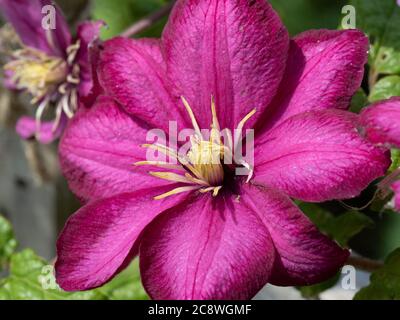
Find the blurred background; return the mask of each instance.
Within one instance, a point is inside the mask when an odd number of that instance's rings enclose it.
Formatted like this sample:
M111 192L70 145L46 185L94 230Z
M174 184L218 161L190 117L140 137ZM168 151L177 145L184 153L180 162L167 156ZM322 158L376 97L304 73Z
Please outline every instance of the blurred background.
M34 111L29 105L28 97L20 96L0 88L0 213L10 220L14 228L20 247L28 247L33 249L44 258L51 260L55 255L55 243L59 232L68 216L79 207L79 203L69 191L58 167L56 149L56 145L44 146L31 141L22 141L16 134L14 129L16 120L19 116ZM80 21L88 18L101 19L107 22L108 26L102 33L102 38L105 39L119 34L137 20L162 7L168 1L160 0L58 0L72 28ZM322 28L337 29L342 16L342 9L347 1L335 0L272 0L271 3L278 12L293 36L305 30ZM387 210L384 214L365 212L376 223L360 233L350 241L351 247L356 251L370 258L379 259L385 258L389 252L400 246L400 216ZM299 291L268 287L257 298L290 298L297 299L301 297ZM137 36L150 36L159 37L166 19L162 20ZM336 288L324 294L326 298L351 298L354 292L343 292ZM337 203L322 205L334 214L341 214L347 210ZM359 273L358 287L368 284L368 273ZM367 189L364 199L357 199L361 203L366 203L370 193Z

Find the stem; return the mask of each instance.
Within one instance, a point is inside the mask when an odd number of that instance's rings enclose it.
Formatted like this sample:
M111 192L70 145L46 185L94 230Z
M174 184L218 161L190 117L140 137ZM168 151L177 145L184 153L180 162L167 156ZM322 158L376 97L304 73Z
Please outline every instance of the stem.
M164 17L168 15L171 11L176 1L177 0L172 0L167 4L163 7L157 11L139 20L132 25L121 34L122 37L131 37L141 32L150 27L160 20Z
M353 266L358 269L369 272L373 272L379 269L384 266L383 262L366 258L355 256L350 256L347 261L346 263Z
M379 73L372 67L369 73L369 78L368 83L370 92L372 91L378 79L379 75Z

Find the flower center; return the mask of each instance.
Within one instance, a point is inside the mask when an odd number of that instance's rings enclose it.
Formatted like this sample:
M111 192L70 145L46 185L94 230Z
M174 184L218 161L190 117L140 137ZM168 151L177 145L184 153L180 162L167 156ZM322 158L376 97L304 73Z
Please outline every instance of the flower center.
M49 56L40 51L30 48L25 48L14 52L14 60L5 65L4 70L12 72L12 82L16 85L17 89L26 89L33 97L33 103L35 103L42 99L42 98L65 80L68 72L67 63L61 58Z
M195 135L191 140L192 145L190 150L187 155L188 160L193 166L195 168L199 178L202 179L210 185L215 186L222 184L224 178L223 159L224 152L223 148L219 145L210 141L199 140Z
M32 97L31 104L37 104L37 108L35 113L36 125L36 133L37 139L40 133L43 114L46 109L50 104L54 104L55 108L55 115L53 129L54 133L59 127L64 113L69 118L73 117L78 108L78 95L77 87L80 82L80 67L76 60L77 55L80 48L80 39L66 49L66 59L48 55L42 51L29 47L24 46L17 36L18 41L14 41L20 49L12 50L7 54L11 56L12 60L4 66L4 70L10 72L11 81L17 89L26 90Z
M135 163L135 165L148 165L174 169L182 172L182 174L171 172L148 172L153 176L166 180L183 183L187 186L177 188L154 198L161 199L180 193L194 190L198 190L203 193L212 192L213 196L217 196L221 189L222 189L227 170L229 167L234 167L233 163L225 164L226 157L234 161L234 147L232 144L233 139L229 130L225 131L228 135L227 139L229 142L227 146L222 143L220 127L217 116L215 103L212 97L211 102L212 120L209 138L205 138L200 128L193 112L189 104L185 98L181 97L182 101L191 120L194 129L194 133L190 138L190 150L185 154L180 154L176 151L166 146L157 144L146 144L142 146L158 151L171 158L177 160L178 165L160 161L143 161ZM253 109L238 125L236 132L241 132L245 124L254 114L257 110ZM249 168L248 181L252 175L252 170L250 166L241 159L234 164Z

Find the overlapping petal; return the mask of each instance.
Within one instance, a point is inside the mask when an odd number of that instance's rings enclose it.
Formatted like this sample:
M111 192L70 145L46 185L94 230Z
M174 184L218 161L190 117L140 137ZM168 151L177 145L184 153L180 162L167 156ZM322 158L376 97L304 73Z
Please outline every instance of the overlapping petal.
M215 97L219 119L223 128L234 128L242 118L254 108L259 111L248 123L250 127L262 113L272 99L276 92L283 75L289 44L287 31L281 22L278 16L267 2L263 0L184 0L178 1L171 15L163 34L162 41L165 51L165 57L169 74L178 87L178 94L186 97L196 114L201 115L199 121L201 128L209 128L211 116L210 103L211 96Z
M25 45L45 52L50 55L65 56L66 48L70 45L71 37L67 23L61 12L55 4L50 0L0 0L0 8L2 13L15 29L22 41ZM55 9L55 18L56 28L47 30L43 27L42 22L46 14L50 14L47 10L42 12L44 7L50 5Z
M18 121L16 126L16 130L20 137L24 139L31 139L37 137L38 141L44 144L48 144L51 143L60 137L67 123L67 119L65 115L62 115L60 121L56 128L54 121L42 121L40 125L38 131L38 126L37 122L34 118L26 116L21 117Z
M242 187L242 201L257 214L269 231L273 241L276 252L275 266L269 282L276 285L311 285L326 280L335 275L348 258L349 252L339 247L336 243L320 233L310 220L285 196L278 191L267 188L259 187L249 184Z
M257 293L268 280L274 260L275 251L269 233L258 217L233 196L222 197L213 199L210 195L201 195L196 199L175 208L159 216L149 227L143 237L143 241L140 248L140 264L143 283L150 296L154 299L250 299Z
M304 113L290 118L261 138L256 144L255 159L255 182L279 189L294 198L306 201L325 201L335 199L342 199L355 197L375 179L384 175L390 163L390 158L387 153L371 144L358 133L357 128L358 119L357 115L341 110L328 110Z
M104 26L104 22L100 21L95 21L93 22L86 22L82 23L78 26L77 33L77 38L80 44L80 48L77 57L77 62L80 68L80 75L79 94L83 97L87 96L91 91L93 87L93 72L92 67L94 65L91 60L90 51L89 51L94 41L99 37L101 28Z
M172 96L173 86L168 79L158 41L144 40L136 40L120 38L115 38L104 43L104 49L101 55L98 69L100 82L106 93L117 100L124 108L129 113L152 125L153 127L162 129L168 132L169 121L177 121L182 128L191 128L190 121L185 127L185 122L181 116L184 111L184 108L178 96Z
M361 114L361 123L364 127L366 135L370 141L374 143L383 144L400 148L400 97L396 97L376 103L363 110Z
M71 122L61 142L60 157L63 170L73 191L84 200L91 201L70 219L58 242L57 279L64 290L84 290L102 285L128 264L131 258L140 251L140 264L143 283L150 296L155 299L250 299L268 282L279 285L309 285L325 280L334 275L347 259L348 252L320 233L288 197L309 201L322 201L355 197L376 178L384 175L390 163L390 158L385 149L375 146L361 135L358 116L338 109L345 109L361 81L368 48L367 38L360 31L313 31L302 34L292 41L290 51L287 31L269 4L263 0L179 0L160 41L117 38L106 42L99 55L98 75L101 86L107 96L100 97L93 108L81 110ZM146 159L146 150L141 147L149 129L156 127L168 132L170 121L178 121L179 129L191 127L179 97L184 96L193 108L201 128L209 128L211 118L210 99L215 97L221 128L233 128L250 110L257 108L257 113L246 125L262 124L266 125L255 146L255 172L251 184L241 185L240 178L225 182L217 197L197 192L175 195L161 201L154 201L153 197L174 188L172 183L149 176L144 168L133 167L133 163Z
M130 260L138 251L138 245L142 231L157 215L165 210L174 206L183 200L183 195L159 201L153 200L154 196L167 190L163 188L155 188L144 193L140 192L123 194L93 202L82 208L69 219L61 234L57 244L57 261L55 266L57 283L66 291L86 290L100 286L112 278L121 268L125 267Z
M350 100L361 84L364 72L364 66L367 61L368 53L368 38L361 32L357 30L334 31L330 30L311 30L303 33L294 38L291 42L286 72L278 94L267 111L265 119L267 123L263 123L264 130L278 124L292 116L306 111L321 110L334 108L339 109L345 109L349 107Z
M99 98L96 104L91 108L78 113L69 124L60 144L59 153L63 173L67 179L71 190L83 200L91 200L126 192L130 192L140 189L145 189L156 185L169 184L166 181L150 177L143 167L134 166L135 162L146 160L146 149L140 146L145 143L148 127L129 116L110 98L104 96Z

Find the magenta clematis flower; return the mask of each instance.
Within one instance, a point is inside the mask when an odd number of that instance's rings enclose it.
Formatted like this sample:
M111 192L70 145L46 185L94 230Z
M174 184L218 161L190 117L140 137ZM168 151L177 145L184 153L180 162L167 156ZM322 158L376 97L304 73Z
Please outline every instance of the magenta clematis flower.
M361 123L365 131L367 138L374 143L390 148L400 148L400 97L395 97L390 99L373 104L362 111L361 116ZM384 190L390 188L394 191L395 195L394 200L394 207L400 212L400 168L393 172L385 179L380 183L380 187Z
M42 143L48 143L59 137L68 119L73 117L79 105L90 93L92 86L92 73L90 65L88 48L98 35L103 22L84 22L78 26L76 39L72 39L67 23L59 9L49 0L0 0L0 8L5 17L12 25L19 38L20 48L11 53L10 60L4 67L5 71L5 85L9 88L28 92L32 97L31 103L38 106L34 118L22 117L17 124L17 131L21 137L28 139L36 136ZM41 9L48 5L53 5L55 9L55 29L45 29L41 23L45 16ZM46 108L53 103L55 107L55 119L51 121L42 121L42 117Z
M322 281L334 275L347 259L348 252L319 232L306 216L296 207L291 198L314 202L355 197L375 178L385 174L391 161L385 151L373 145L358 133L358 116L344 110L361 82L368 49L368 40L360 31L310 31L289 40L287 31L269 4L263 0L180 0L176 5L160 40L135 40L116 38L104 43L98 67L99 80L105 92L90 109L77 115L69 124L59 148L62 167L71 189L87 204L69 219L57 243L56 277L60 286L67 291L83 290L100 286L108 281L139 254L142 282L150 297L157 299L250 299L268 282L277 285L306 285ZM255 128L254 164L236 160L236 148L226 148L215 133L224 127L229 130ZM194 128L188 152L183 154L161 141L153 144L145 139L149 129L159 128L169 135L170 121L176 121L179 129ZM168 155L171 162L150 161L146 156L149 150ZM239 168L248 168L248 176L236 175ZM226 165L224 159L233 153L233 164ZM202 131L211 127L210 138L203 136Z

